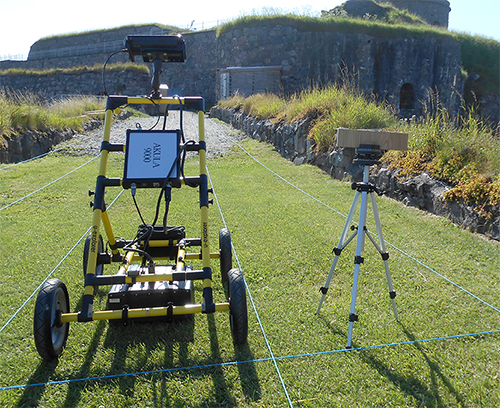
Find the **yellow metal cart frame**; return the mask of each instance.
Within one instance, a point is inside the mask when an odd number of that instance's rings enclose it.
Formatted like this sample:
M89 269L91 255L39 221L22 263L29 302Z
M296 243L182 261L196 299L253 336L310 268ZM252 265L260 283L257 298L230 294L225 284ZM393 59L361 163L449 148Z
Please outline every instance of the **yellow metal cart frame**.
M81 310L75 313L69 312L69 299L66 287L59 279L49 279L39 292L35 308L34 331L37 349L42 358L49 360L57 358L64 348L68 334L69 323L102 320L122 320L160 317L171 318L175 316L229 311L233 342L240 344L246 342L248 330L245 287L241 271L232 268L230 232L222 229L219 236L220 251L210 252L208 219L209 197L208 179L206 169L206 151L204 117L204 100L200 97L162 97L158 92L150 97L109 96L107 102L99 168L94 194L92 227L85 246L84 257L85 279ZM172 250L172 246L176 246L175 264L165 272L156 273L155 264L146 272L139 273L137 268L132 268L133 263L144 259L143 246L144 242L116 240L104 200L106 188L116 187L129 188L122 178L108 178L107 173L108 156L113 152L126 152L127 144L111 144L110 138L113 115L121 106L130 105L177 105L181 108L196 110L198 119L198 142L183 146L185 150L198 152L199 158L199 175L195 177L179 177L179 188L184 185L198 188L200 208L200 238L172 240L153 239L147 242L150 248ZM96 311L93 306L95 288L104 285L132 285L139 283L197 281L203 281L203 301L198 304L175 305L170 302L164 306L149 306ZM227 282L229 299L225 302L215 303L213 299L211 259L220 259L221 263L222 282ZM102 264L121 263L118 273L113 275L102 274ZM201 259L202 270L193 270L185 267L188 259ZM103 227L111 252L104 252L101 235ZM201 247L198 253L186 252L192 246ZM162 256L152 257L147 258L156 261L166 259ZM162 65L155 60L155 72ZM153 95L156 88L153 83Z

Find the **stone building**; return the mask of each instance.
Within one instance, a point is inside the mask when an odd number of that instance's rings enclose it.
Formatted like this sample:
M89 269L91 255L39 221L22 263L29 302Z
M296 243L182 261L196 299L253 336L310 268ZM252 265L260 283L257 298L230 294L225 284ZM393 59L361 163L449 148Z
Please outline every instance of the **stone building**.
M451 10L449 1L447 0L357 0L347 0L345 3L329 11L323 12L323 14L329 14L343 11L350 16L361 18L367 15L374 16L382 16L386 14L386 9L383 3L389 3L400 10L406 10L422 19L429 24L442 27L448 28L449 14Z
M447 0L389 0L390 3L400 10L406 10L420 17L428 23L434 25L448 28L450 8L450 2ZM353 1L357 0L350 0Z

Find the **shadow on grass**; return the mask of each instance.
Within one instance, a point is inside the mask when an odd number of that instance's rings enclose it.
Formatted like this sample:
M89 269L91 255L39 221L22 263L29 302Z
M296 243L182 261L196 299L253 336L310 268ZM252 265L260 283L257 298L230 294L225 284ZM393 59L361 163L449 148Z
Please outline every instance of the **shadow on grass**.
M87 353L78 373L73 376L76 378L86 378L90 376L90 369L96 353L100 339L102 336L107 322L101 320L97 324L92 340L89 345ZM69 384L65 402L63 406L68 408L76 406L81 397L81 392L85 385L79 382L73 382Z
M97 381L77 381L69 383L63 406L69 408L80 404L84 393L89 392L89 387L119 387L119 393L129 400L134 398L137 376L126 374L152 371L139 377L151 380L153 401L155 405L167 407L178 406L180 400L171 398L172 387L168 383L172 380L188 384L196 377L212 377L213 391L209 397L199 402L199 406L215 405L234 406L238 403L233 394L234 384L228 385L226 378L227 372L221 355L214 314L207 314L207 319L209 332L210 354L203 360L194 360L189 354L190 343L194 343L194 317L190 316L182 320L170 322L160 321L147 323L132 321L127 327L117 322L111 324L107 321L93 322L96 326L91 340L86 347L86 353L79 370L70 377L77 379L111 376ZM254 363L236 364L242 391L246 399L257 402L261 397L261 389ZM42 362L26 384L42 384L52 380L58 365L58 360L50 363ZM17 405L18 407L37 406L42 399L46 390L45 386L27 387ZM254 357L248 344L235 347L235 361L253 361ZM98 351L111 359L105 370L96 369L96 358ZM195 370L182 370L190 367L201 367ZM173 368L172 372L160 372L169 368ZM159 354L164 361L158 361ZM80 308L81 298L76 309ZM161 381L154 381L155 376Z
M443 402L442 397L439 392L439 380L446 387L456 400L456 406L465 406L465 400L453 386L449 380L440 369L439 364L432 360L419 343L412 343L414 348L419 351L429 368L430 376L430 384L428 385L411 375L404 375L396 373L391 366L376 358L374 354L370 352L363 352L359 353L360 358L379 372L379 374L387 378L399 389L406 394L414 398L419 404L419 406L434 407L438 408L450 406L447 402ZM400 324L405 334L410 341L416 341L415 337L400 321ZM353 347L358 347L354 344Z
M117 375L130 373L130 371L154 371L160 369L157 364L150 361L157 361L158 352L162 352L164 356L161 365L163 369L189 366L194 364L189 360L188 347L194 340L194 319L192 315L184 319L171 322L162 321L150 322L133 322L126 326L117 323L110 325L103 347L112 350L112 359L108 375ZM133 398L137 376L121 376L111 381L119 386L121 394L128 398ZM168 395L166 384L162 380L162 384L159 395ZM154 390L155 405L160 402L155 400L159 390ZM162 406L169 406L168 402L161 401ZM160 375L165 378L166 374L154 374L155 376ZM132 347L136 352L132 354L131 349ZM129 366L133 360L133 367ZM174 361L177 356L178 362Z
M228 384L226 378L225 370L219 347L219 342L216 327L215 318L213 314L206 315L208 324L210 347L210 354L205 360L193 362L188 360L186 352L185 358L187 359L178 365L183 366L200 366L200 368L189 372L181 371L175 372L175 379L183 382L187 384L197 378L208 377L212 377L213 390L213 394L205 398L196 405L188 405L193 407L222 406L235 406L239 404L232 394L233 386ZM237 365L243 393L248 400L256 401L261 398L261 390L255 367L253 363L246 363ZM173 377L169 374L163 376L159 390L155 390L155 404L160 406L167 407L178 406L179 401L170 398L167 390L168 386L168 381ZM235 356L237 361L249 361L253 360L253 355L250 350L248 344L240 346L235 346ZM165 365L173 366L173 361L169 358ZM183 354L180 349L179 354Z
M103 320L98 323L88 350L89 350L79 372L75 376L75 378L84 378L88 376L92 362L94 356L100 339L103 333L105 325ZM49 381L57 379L52 378L59 363L58 359L50 362L41 361L38 367L26 384L43 384ZM39 402L46 390L46 386L41 386L37 387L31 387L25 388L23 394L16 405L17 407L38 406ZM82 386L80 383L70 383L68 392L66 398L65 407L71 407L75 406L74 401L78 401L80 390ZM74 310L79 311L81 307L81 297Z
M237 365L241 382L243 392L246 398L250 399L252 401L259 401L262 393L259 380L255 367L255 363L249 362L250 363L239 364ZM242 345L235 345L235 355L237 361L254 361L254 356L247 342Z
M26 384L30 385L37 384L42 384L48 382L55 371L59 362L56 359L55 361L49 362L41 361L38 367ZM38 405L46 390L46 386L39 386L35 387L26 387L16 406L17 407L33 407Z
M374 350L362 350L357 353L362 360L377 370L379 374L390 380L399 390L412 397L419 402L419 406L433 407L438 408L450 406L443 401L439 393L439 380L449 390L456 400L456 406L465 406L466 402L457 390L453 386L449 379L445 376L436 362L431 359L419 343L412 343L416 350L420 352L425 362L429 368L431 385L425 384L414 376L398 374L392 367L383 361L376 358ZM346 334L335 327L324 317L320 315L320 317L330 329L333 334L347 338ZM399 323L403 330L409 341L416 341L416 337L400 322ZM353 342L351 347L356 348L361 347Z

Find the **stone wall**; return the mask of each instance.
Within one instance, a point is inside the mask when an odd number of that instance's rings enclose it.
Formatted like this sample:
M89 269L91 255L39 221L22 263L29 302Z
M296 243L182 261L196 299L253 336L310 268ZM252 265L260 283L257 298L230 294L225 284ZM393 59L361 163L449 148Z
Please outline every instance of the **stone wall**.
M338 180L350 179L359 182L362 178L362 169L358 166L352 164L355 149L333 149L325 153L316 153L313 142L307 138L310 129L311 121L307 119L290 124L282 122L276 124L269 120L261 121L237 111L230 109L222 109L216 106L211 109L210 115L220 119L243 131L251 137L260 141L272 144L281 155L297 165L307 163L317 166ZM462 203L444 201L441 196L450 187L439 181L432 179L429 175L425 174L409 178L398 177L399 171L382 166L372 168L370 181L376 185L379 190L385 191L387 196L401 201L406 205L411 206L430 213L445 217L462 227L500 241L500 205L486 209L492 213L491 218L482 217L475 211L473 206Z
M45 132L31 131L27 131L21 135L17 135L5 138L0 136L0 163L16 163L31 158L36 157L49 151L51 147L57 144L70 139L74 136L75 132L71 130L52 130Z
M186 44L186 62L181 64L177 63L165 64L163 68L164 74L164 81L170 88L179 89L181 96L201 96L207 101L212 103L217 101L215 85L219 59L216 44L216 30L203 31L205 32L183 34Z
M45 38L37 41L31 46L27 62L30 68L42 69L51 68L65 68L83 65L90 66L96 63L104 63L111 53L122 49L127 35L159 35L171 32L155 24L136 26L132 25L108 30L92 31L79 34ZM113 58L113 62L121 62L128 61L128 54L120 54Z
M61 95L72 95L76 94L91 95L104 95L104 89L102 77L102 73L92 72L87 72L80 74L58 74L42 76L38 75L0 75L0 88L9 91L28 91L49 98ZM105 77L106 81L106 87L109 94L115 94L144 95L150 91L150 79L148 74L128 70L120 72L108 72Z
M448 0L384 0L400 10L407 10L411 13L416 15L429 24L447 28L449 22L450 4ZM322 11L322 15L342 15L346 14L351 17L361 18L377 16L379 18L383 18L387 17L387 7L385 4L379 5L383 1L365 0L348 0L344 3L328 11Z
M398 111L400 105L400 94L405 84L411 85L413 109L409 113L420 114L423 108L422 104L429 101L431 88L438 93L442 104L453 112L458 112L461 107L460 97L463 93L463 81L461 71L461 50L460 43L450 38L437 38L428 36L421 38L406 37L390 38L357 33L310 31L302 30L291 26L277 25L271 25L262 27L247 27L224 33L217 39L221 67L282 66L281 84L285 93L292 94L301 89L306 89L313 85L325 85L341 80L346 68L355 74L361 91L368 95L374 95L390 104Z
M186 44L186 63L171 63L163 64L161 83L167 84L172 92L184 96L203 96L208 102L216 102L215 88L217 68L217 48L215 44L216 34L214 30L204 32L183 34ZM32 90L37 93L41 91L48 95L53 95L63 93L102 94L103 89L100 74L93 74L87 73L80 79L77 75L39 76L20 75L16 76L0 76L0 89L5 86L16 89ZM107 52L99 52L91 54L56 56L42 59L28 59L28 61L0 61L0 71L12 68L31 69L39 69L62 68L80 66L91 66L104 63L111 53L121 48L126 35L137 34L126 27L119 30L111 30L102 38L108 43L117 42L114 49L111 45ZM144 75L126 71L106 74L108 94L118 94L141 95L150 93L151 89L150 85L151 79ZM63 37L59 39L40 40L32 46L32 53L50 52L51 47L62 47L53 50L63 50L71 41L72 37ZM94 33L75 36L78 40L74 45L74 50L85 47L86 41L97 41L98 34ZM130 61L127 53L121 53L111 58L110 63ZM158 34L156 26L150 26L150 31L154 34ZM136 57L136 63L143 64L141 57ZM140 33L144 34L144 27L141 27ZM150 71L152 64L147 64Z

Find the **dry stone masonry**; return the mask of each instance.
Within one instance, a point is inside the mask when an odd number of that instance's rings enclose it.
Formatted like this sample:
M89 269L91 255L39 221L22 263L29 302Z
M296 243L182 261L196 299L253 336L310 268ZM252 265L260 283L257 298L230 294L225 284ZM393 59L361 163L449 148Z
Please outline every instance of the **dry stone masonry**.
M210 111L211 116L222 120L241 130L251 137L260 141L272 144L281 155L297 165L307 163L317 166L335 178L341 180L347 179L358 181L362 180L362 168L351 163L354 156L354 149L343 149L335 148L325 153L318 153L314 148L314 144L307 136L309 132L311 121L307 119L290 124L284 122L276 123L270 120L259 120L232 109L225 109L215 106ZM450 187L424 173L415 177L400 177L398 169L390 169L385 166L372 168L370 181L375 184L380 191L385 191L387 196L401 201L406 205L447 218L454 223L473 232L479 233L500 241L500 206L492 207L487 209L492 215L488 218L482 216L475 210L474 206L461 203L444 201L442 195Z

